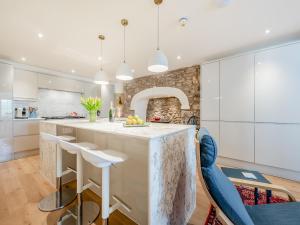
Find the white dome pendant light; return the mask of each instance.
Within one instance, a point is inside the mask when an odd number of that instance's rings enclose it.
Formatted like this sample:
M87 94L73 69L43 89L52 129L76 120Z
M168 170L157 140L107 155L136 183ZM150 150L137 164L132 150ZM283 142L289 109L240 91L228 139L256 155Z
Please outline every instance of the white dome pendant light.
M150 72L154 72L158 73L160 72L164 72L168 70L168 60L166 56L160 49L159 42L160 42L160 38L159 33L160 33L160 29L159 24L160 26L159 8L160 4L164 1L162 0L154 0L154 2L157 6L158 11L157 14L157 48L153 55L151 57L148 64L148 69Z
M106 72L104 71L103 70L103 40L105 40L105 36L103 35L99 35L98 37L100 40L101 55L100 58L101 56L100 67L100 71L97 72L94 79L94 83L99 84L109 84L109 78Z
M124 33L124 48L123 57L123 61L119 67L117 71L116 76L117 79L126 81L131 80L133 79L133 75L131 70L129 66L126 62L126 51L125 46L126 36L125 29L128 24L128 20L126 19L122 19L121 22L122 25L124 29L123 35Z

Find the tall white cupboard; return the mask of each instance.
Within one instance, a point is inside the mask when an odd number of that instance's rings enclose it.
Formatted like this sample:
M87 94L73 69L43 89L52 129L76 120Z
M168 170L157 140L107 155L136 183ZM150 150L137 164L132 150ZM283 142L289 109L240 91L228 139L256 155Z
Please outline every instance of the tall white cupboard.
M230 57L201 65L201 126L208 128L219 144L219 156L234 161L244 162L248 165L258 165L257 168L268 167L268 171L280 169L299 175L300 181L300 42L296 42Z

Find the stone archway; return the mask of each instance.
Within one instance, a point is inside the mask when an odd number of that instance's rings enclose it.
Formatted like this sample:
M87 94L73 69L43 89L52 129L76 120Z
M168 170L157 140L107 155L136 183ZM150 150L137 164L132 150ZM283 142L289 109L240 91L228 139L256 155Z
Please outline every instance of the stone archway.
M142 91L133 96L132 101L131 99L130 109L135 111L135 114L139 115L141 118L146 119L146 112L149 99L153 98L174 97L178 98L181 104L181 109L188 110L190 109L189 101L188 98L183 91L177 88L169 87L152 87L154 88L149 88Z

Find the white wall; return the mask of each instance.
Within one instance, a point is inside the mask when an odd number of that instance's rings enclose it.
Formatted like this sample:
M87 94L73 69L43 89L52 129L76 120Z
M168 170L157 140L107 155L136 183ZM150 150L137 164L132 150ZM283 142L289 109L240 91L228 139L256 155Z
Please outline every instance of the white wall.
M103 118L107 118L109 114L110 104L112 101L114 104L114 97L115 89L114 85L108 84L110 85L101 85L101 98L103 102L103 106L102 107L100 116Z
M218 60L201 66L201 126L207 127L216 139L219 145L219 156L244 162L249 163L276 168L298 173L300 178L300 131L300 42L298 42L255 52L238 55Z

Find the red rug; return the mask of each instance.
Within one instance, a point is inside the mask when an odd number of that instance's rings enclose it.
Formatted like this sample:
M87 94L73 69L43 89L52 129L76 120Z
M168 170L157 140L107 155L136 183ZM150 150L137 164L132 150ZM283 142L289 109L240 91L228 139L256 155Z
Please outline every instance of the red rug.
M252 188L241 186L236 186L237 189L245 205L254 205L254 188ZM217 220L216 215L215 207L211 206L209 212L209 214L206 220L205 225L222 225L222 223ZM270 203L275 203L288 202L288 199L287 199L277 196L272 195L271 200L270 198ZM258 204L266 204L266 193L261 191L259 193L259 197Z

